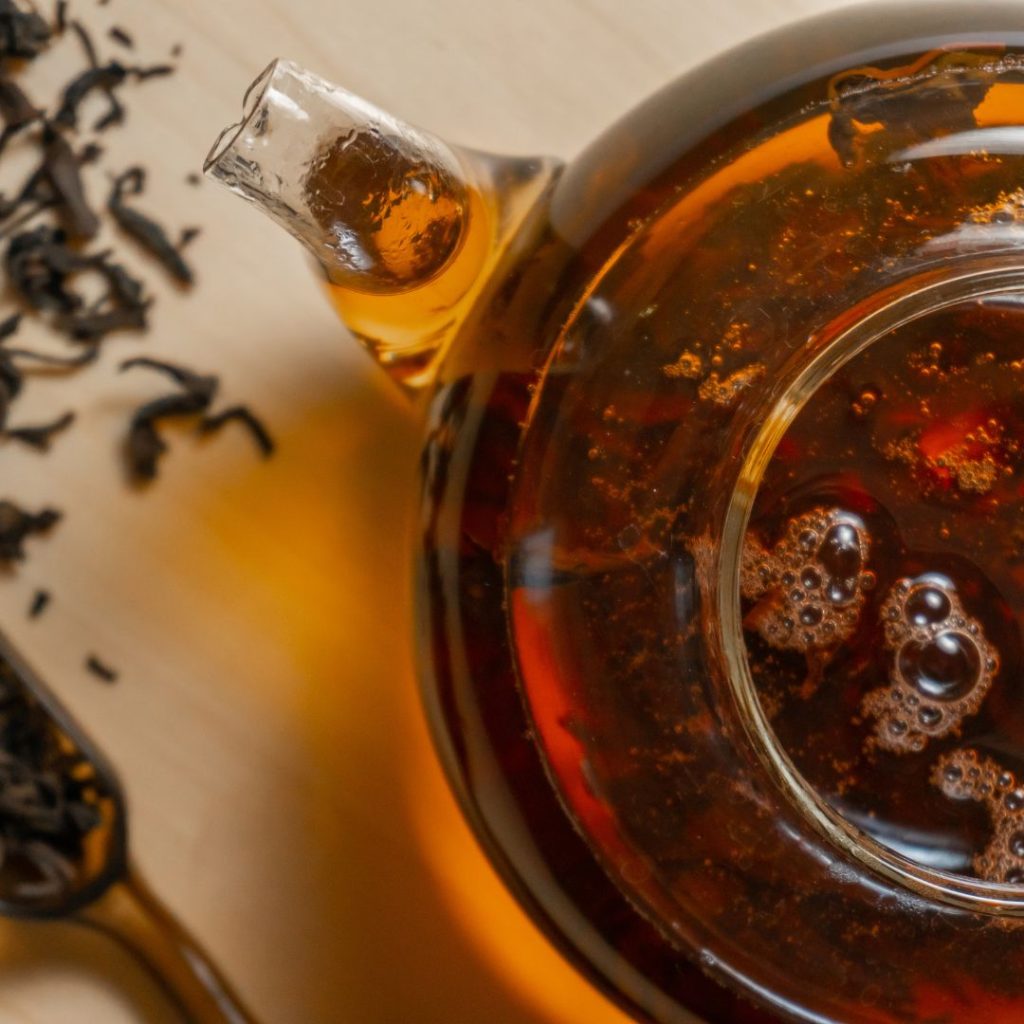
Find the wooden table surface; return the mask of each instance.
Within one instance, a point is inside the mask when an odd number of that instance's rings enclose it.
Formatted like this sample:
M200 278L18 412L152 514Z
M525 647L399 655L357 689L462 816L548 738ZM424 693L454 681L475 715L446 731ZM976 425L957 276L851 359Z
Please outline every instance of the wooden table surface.
M0 621L117 763L130 796L134 856L153 885L210 949L268 1024L624 1024L625 1018L596 995L550 950L503 892L459 819L432 757L418 709L410 662L407 526L417 451L417 428L398 396L334 321L297 246L266 221L213 185L186 185L220 127L235 119L246 83L275 55L289 56L440 136L485 150L570 156L615 117L701 58L791 18L839 5L829 0L216 0L72 0L72 11L100 32L117 23L135 35L139 60L164 59L172 43L184 44L178 77L138 85L129 98L129 122L110 137L103 167L90 181L99 193L106 172L140 160L152 171L146 204L171 223L205 228L191 253L200 281L188 295L165 286L159 269L145 266L158 301L147 336L110 340L101 363L68 382L34 382L16 408L24 421L75 408L81 421L46 457L10 445L2 450L4 497L65 508L68 518L0 586ZM1 924L0 929L0 1024L115 1024L176 1019L144 976L106 944L67 925ZM280 445L276 459L262 464L240 430L204 444L177 432L160 481L143 493L126 488L117 452L131 409L163 388L145 374L117 376L116 361L136 352L167 357L223 374L224 398L249 401L266 417ZM28 73L41 96L68 77L80 58L67 39ZM89 651L119 668L120 682L107 687L82 670ZM36 587L52 589L55 601L44 617L30 623L24 611Z

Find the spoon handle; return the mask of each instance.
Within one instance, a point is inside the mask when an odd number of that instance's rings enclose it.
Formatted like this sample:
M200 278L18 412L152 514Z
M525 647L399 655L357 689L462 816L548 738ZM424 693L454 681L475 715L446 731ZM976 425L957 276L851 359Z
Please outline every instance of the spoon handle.
M256 1024L256 1019L243 1005L238 995L204 951L173 915L152 892L137 872L129 868L122 879L114 883L101 897L78 912L75 919L112 939L125 949L143 965L184 1015L189 1024Z

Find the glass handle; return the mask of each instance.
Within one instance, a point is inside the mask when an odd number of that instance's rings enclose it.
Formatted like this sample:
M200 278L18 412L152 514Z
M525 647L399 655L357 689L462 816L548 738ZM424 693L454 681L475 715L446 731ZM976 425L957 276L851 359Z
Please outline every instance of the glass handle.
M256 1024L256 1019L243 1005L238 995L204 951L135 871L129 869L124 878L113 884L101 897L78 912L75 920L109 937L128 952L145 968L175 1005L181 1010L189 1024Z

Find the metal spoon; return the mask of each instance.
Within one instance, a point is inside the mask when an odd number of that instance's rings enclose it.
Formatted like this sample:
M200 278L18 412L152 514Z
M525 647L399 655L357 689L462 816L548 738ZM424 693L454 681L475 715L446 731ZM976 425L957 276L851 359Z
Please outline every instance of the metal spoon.
M72 919L113 939L141 963L192 1024L255 1024L255 1020L208 956L150 890L128 859L126 806L121 786L110 764L9 641L0 632L0 914L19 918Z

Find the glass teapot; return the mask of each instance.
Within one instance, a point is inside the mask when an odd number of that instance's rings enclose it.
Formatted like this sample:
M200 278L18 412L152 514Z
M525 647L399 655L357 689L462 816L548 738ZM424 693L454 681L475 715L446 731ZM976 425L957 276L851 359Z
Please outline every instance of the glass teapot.
M264 210L312 250L339 315L425 418L417 566L419 652L426 704L440 754L480 840L537 922L639 1021L1018 1022L1024 1018L1024 139L1024 7L1018 3L870 5L811 20L749 43L674 82L571 161L494 157L443 143L288 62L274 62L247 92L243 119L220 136L206 172Z

